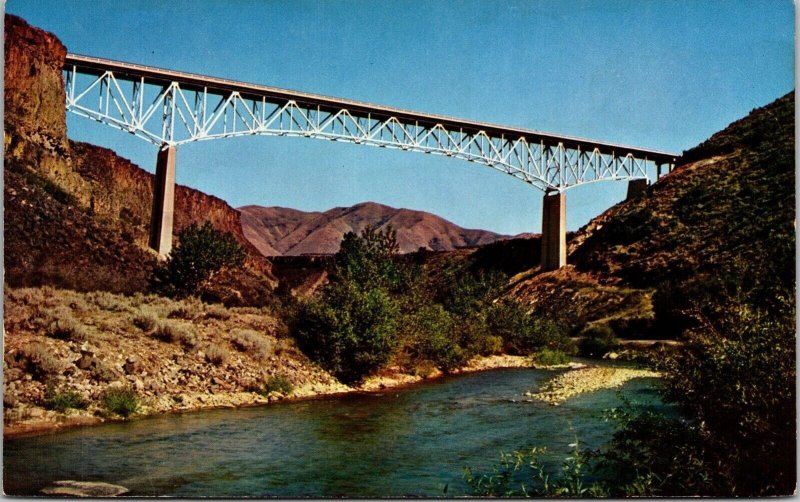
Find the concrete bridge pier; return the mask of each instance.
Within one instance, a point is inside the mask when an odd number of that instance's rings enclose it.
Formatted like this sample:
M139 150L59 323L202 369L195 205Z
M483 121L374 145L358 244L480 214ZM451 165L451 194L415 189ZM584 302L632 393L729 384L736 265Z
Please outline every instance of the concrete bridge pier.
M544 194L543 205L541 262L542 270L548 271L558 269L566 265L567 259L566 234L566 195L562 192L548 192Z
M154 178L153 203L151 216L149 246L158 252L160 259L165 259L171 250L174 212L175 178L176 147L165 144L158 151L156 173Z
M643 179L635 179L628 182L627 194L626 195L626 200L630 200L637 197L642 194L646 191L649 185L649 180L645 178Z
M669 163L657 164L657 168L656 179L660 179L660 177L664 175L663 173L662 175L662 168L666 168L666 172L665 174L668 174L672 172L675 166L675 164L671 162Z

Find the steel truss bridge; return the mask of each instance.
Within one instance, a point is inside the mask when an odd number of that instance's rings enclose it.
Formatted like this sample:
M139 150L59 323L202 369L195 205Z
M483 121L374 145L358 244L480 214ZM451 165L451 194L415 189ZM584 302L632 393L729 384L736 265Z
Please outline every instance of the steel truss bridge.
M648 168L654 166L657 177L665 165L670 170L679 155L670 153L423 113L373 104L81 55L67 54L64 66L66 110L138 136L166 150L189 142L250 135L309 137L440 155L486 165L549 193L561 193L568 188L591 182L610 180L641 180L647 183Z
M179 145L191 142L238 136L257 135L310 137L441 155L484 164L544 190L560 190L592 181L647 178L647 164L658 166L675 162L675 154L428 114L371 104L92 57L69 54L65 62L67 110L131 133L157 145Z

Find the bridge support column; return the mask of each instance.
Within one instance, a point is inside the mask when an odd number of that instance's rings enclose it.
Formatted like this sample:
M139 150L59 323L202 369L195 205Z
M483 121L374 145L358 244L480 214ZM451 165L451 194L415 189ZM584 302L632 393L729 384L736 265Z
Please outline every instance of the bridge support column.
M566 235L566 195L560 191L555 193L545 193L543 201L542 238L541 264L543 270L556 270L566 265L567 258Z
M637 197L642 194L647 190L649 183L647 179L635 179L629 181L627 191L626 200L630 200Z
M153 203L151 217L149 246L157 251L160 259L164 259L171 252L174 211L175 177L176 148L165 144L160 148L157 158L156 174L154 178Z

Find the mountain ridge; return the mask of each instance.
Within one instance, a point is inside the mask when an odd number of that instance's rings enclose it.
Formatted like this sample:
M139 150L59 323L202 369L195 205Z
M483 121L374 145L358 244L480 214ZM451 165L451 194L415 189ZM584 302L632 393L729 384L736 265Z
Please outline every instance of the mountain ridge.
M335 253L344 234L351 231L359 233L367 224L383 229L391 226L396 232L401 254L426 249L436 251L452 250L457 248L483 245L510 238L509 236L481 229L466 229L430 212L390 206L370 201L366 201L350 206L338 206L325 211L305 211L277 206L246 205L236 209L240 212L244 235L264 256L293 256Z

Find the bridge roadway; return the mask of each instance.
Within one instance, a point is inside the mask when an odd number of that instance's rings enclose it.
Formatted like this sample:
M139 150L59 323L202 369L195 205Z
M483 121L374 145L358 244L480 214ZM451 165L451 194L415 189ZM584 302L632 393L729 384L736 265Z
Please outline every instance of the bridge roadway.
M160 146L156 170L150 244L163 258L171 250L175 169L175 146L192 141L252 134L309 136L440 154L481 163L502 171L545 191L542 225L542 265L544 269L556 269L566 264L566 203L564 190L587 182L628 179L630 197L647 187L647 163L655 163L657 177L664 165L670 171L679 156L673 153L413 111L363 102L76 54L67 54L64 63L68 110L137 135ZM94 87L98 92L98 106L86 104ZM145 101L145 85L156 89L153 99ZM83 87L78 87L79 75L92 77ZM130 88L129 97L122 88L126 82ZM219 100L208 108L209 97Z

